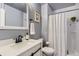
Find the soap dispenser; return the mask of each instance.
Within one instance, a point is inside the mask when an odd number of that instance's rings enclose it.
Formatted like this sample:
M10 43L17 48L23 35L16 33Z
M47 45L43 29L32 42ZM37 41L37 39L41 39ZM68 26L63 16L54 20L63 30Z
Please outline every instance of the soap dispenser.
M29 34L27 32L25 37L27 41L29 38Z

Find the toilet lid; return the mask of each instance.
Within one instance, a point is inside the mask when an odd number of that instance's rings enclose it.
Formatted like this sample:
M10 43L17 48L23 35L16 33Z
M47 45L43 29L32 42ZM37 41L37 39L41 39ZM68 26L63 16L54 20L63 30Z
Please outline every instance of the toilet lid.
M42 52L46 53L47 54L53 54L55 50L52 48L48 47L44 47L43 49L42 47Z

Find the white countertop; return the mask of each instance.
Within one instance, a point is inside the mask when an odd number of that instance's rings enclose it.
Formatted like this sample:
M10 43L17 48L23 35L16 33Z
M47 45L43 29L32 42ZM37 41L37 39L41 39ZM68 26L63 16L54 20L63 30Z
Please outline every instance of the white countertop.
M42 40L38 39L40 40L29 39L31 40L23 40L23 42L18 43L14 43L0 47L0 54L3 56L16 56L24 52L25 51L27 51L29 49L42 42Z

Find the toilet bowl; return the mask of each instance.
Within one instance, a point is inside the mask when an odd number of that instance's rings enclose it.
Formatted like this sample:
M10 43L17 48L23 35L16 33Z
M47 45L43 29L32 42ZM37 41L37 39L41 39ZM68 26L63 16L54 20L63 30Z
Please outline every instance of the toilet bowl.
M43 55L50 56L54 56L54 54L55 50L52 48L48 47L44 47L43 49L42 47L42 51Z
M44 47L42 48L42 52L45 57L45 55L48 56L54 56L55 50L53 48L49 47L49 44L51 43L47 42L46 43L46 47Z

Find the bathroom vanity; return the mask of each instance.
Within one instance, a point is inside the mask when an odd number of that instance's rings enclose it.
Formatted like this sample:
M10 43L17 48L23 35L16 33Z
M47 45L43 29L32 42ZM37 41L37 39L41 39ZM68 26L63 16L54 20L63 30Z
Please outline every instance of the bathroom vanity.
M42 51L41 53L42 43L42 39L34 40L35 39L30 39L28 40L23 40L23 42L18 43L14 43L14 42L10 44L6 44L6 45L0 47L0 55L3 56L41 56L42 54L41 55Z
M10 31L6 34L9 36L8 38L15 38L19 35L25 36L28 31L28 35L30 35L30 23L29 19L31 19L32 15L30 15L34 12L31 12L30 5L25 3L21 4L23 3L13 3L15 4L11 3L13 4L6 3L2 3L0 9L0 30L8 31ZM23 39L22 42L17 43L16 44L14 39L8 39L3 37L2 39L6 39L4 40L0 40L0 56L37 56L35 55L39 56L43 55L41 53L42 44L42 40L40 39L36 39L38 40L31 39L27 40ZM11 36L7 34L9 34L11 32L12 32L12 35ZM12 31L16 32L17 33L13 33ZM35 35L38 35L36 32ZM5 36L7 37L8 36L4 35ZM17 4L17 8L16 6Z

